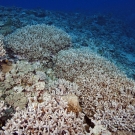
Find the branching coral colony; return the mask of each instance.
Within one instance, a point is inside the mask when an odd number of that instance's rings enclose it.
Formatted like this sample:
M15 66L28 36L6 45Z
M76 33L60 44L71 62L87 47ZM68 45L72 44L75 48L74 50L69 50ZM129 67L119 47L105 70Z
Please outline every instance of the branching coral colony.
M4 48L3 49L4 45L3 40L4 38L1 34L0 36L0 61L2 61L2 59L6 54L6 52Z
M131 132L135 130L135 121L134 117L135 111L134 106L135 108L135 100L134 96L135 90L135 83L133 80L129 79L121 72L116 68L116 66L102 57L98 56L91 52L92 51L88 48L83 48L79 49L71 49L64 51L60 51L57 56L56 61L55 69L57 78L64 78L77 84L79 88L78 89L79 95L78 95L80 100L82 109L88 117L96 120L100 120L102 124L106 127L111 131L116 133L117 132L124 131L128 133Z
M42 25L27 26L23 28L19 29L15 32L5 37L5 42L8 49L12 50L15 55L19 55L26 58L25 60L19 60L15 63L13 63L11 68L8 70L1 69L0 74L0 118L2 119L6 109L11 108L16 111L12 113L12 118L5 120L5 123L0 125L0 134L3 135L15 134L22 135L82 135L100 135L123 134L123 133L130 134L135 130L135 121L134 116L135 112L134 108L135 104L134 94L135 90L135 82L127 77L117 69L115 65L103 58L91 52L89 48L70 49L64 50L71 45L71 40L67 33L53 26ZM0 52L1 56L5 55L5 51L3 49L3 42L1 42L2 51ZM53 63L50 68L46 67L44 63L49 63ZM56 56L50 58L52 54Z
M9 104L16 109L16 112L11 119L7 121L6 125L2 127L1 133L6 135L11 134L20 134L18 135L27 134L46 134L50 135L57 134L85 134L89 133L90 134L94 133L95 131L85 123L84 118L85 114L81 112L81 108L79 104L78 98L75 94L79 91L77 90L78 86L74 83L72 83L63 79L59 79L54 81L52 80L47 80L48 76L43 72L42 73L38 71L41 67L36 68L38 66L34 66L26 62L19 62L16 64L14 64L12 69L9 73L3 74L4 79L2 81L5 87L3 87L2 94L3 95L5 94L6 98L5 101ZM109 133L105 128L101 127L101 123L99 132L103 131L105 133ZM1 102L1 115L3 115L3 110L5 107L3 102ZM35 68L37 71L35 74L33 72ZM8 80L12 79L12 85ZM23 65L26 67L24 71ZM21 93L24 97L22 99ZM86 128L87 127L90 129L86 130ZM13 98L9 98L10 95ZM29 100L23 100L24 98Z

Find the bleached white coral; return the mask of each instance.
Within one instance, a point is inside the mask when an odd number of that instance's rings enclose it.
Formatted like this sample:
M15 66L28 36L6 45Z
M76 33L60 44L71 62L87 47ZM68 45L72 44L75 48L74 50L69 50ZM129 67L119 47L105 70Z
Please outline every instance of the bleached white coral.
M59 53L56 59L56 63L55 67L56 75L57 77L66 79L76 83L79 87L78 90L80 93L79 97L80 99L82 109L86 115L90 118L93 118L97 120L100 120L103 125L107 127L110 131L116 132L117 130L134 131L135 127L135 121L134 117L135 111L134 107L135 103L135 97L134 99L135 89L135 82L132 80L126 77L123 73L118 70L116 66L102 57L97 55L93 53L87 48L83 48L79 49L71 49L64 51L59 52Z
M5 107L4 101L0 101L0 118L3 114L3 111L7 109L6 105Z
M34 103L34 101L29 104L28 103L28 108L26 110L18 111L15 113L11 120L8 120L5 127L3 127L5 135L6 134L16 134L16 133L20 135L23 134L41 134L52 135L56 134L65 135L84 134L86 133L83 122L84 116L84 114L80 113L77 116L75 113L71 112L67 112L66 107L67 107L67 103L60 98L56 97L58 98L51 97L50 99L45 102L39 103Z
M53 95L62 95L63 96L69 94L75 94L79 95L78 86L76 83L72 83L69 81L64 80L66 79L58 79L54 81L52 81L50 82L48 88L49 86L48 91Z
M44 59L47 64L51 58L59 51L70 46L71 45L71 41L69 35L65 32L63 30L59 29L54 26L50 26L43 24L39 24L37 25L33 25L29 26L29 25L22 28L7 36L5 39L6 42L8 47L16 54L17 54L21 55L29 60L38 60L43 61Z
M6 55L6 52L4 48L3 49L4 45L3 40L4 38L1 34L0 36L0 60L1 62L2 57Z

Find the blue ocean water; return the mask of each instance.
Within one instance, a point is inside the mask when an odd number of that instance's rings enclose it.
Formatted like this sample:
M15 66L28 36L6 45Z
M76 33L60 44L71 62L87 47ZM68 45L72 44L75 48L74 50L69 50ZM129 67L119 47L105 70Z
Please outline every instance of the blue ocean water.
M30 1L25 0L21 1L15 0L9 0L11 1L5 0L1 0L0 3L0 5L9 7L16 6L14 7L19 7L28 9L41 8L47 10L68 11L81 12L90 14L99 13L112 13L124 19L131 25L134 27L135 19L135 1L133 0L115 0L111 1L105 0L84 0L86 1L80 0L69 0L65 1L61 0L40 0L36 1L28 0Z
M80 12L92 14L97 13L112 13L124 19L134 27L135 19L135 1L133 0L115 0L111 1L105 0L84 0L86 1L80 0L69 0L65 1L61 0L40 0L36 1L28 0L30 1L25 0L21 1L15 0L9 0L11 1L5 0L1 0L0 3L1 6L13 7L12 6L24 8L28 9L41 8L46 10L69 11Z
M118 13L118 14L123 12L123 13L130 12L134 12L135 10L135 4L134 0L115 0L111 1L105 0L84 0L86 1L80 0L69 0L65 1L61 0L42 0L35 1L29 0L30 1L25 0L21 1L16 0L12 0L8 1L9 0L1 0L0 3L0 5L7 6L15 6L25 8L43 8L49 10L57 10L68 11L77 10L91 12L95 11L96 12L104 12L102 11L111 12L116 12ZM116 11L119 11L119 13L118 12Z

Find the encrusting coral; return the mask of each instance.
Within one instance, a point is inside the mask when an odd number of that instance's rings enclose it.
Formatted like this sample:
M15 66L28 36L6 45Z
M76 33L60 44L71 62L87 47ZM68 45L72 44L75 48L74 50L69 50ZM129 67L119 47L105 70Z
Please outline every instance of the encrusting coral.
M75 83L79 86L78 91L80 92L78 96L81 103L81 106L83 111L89 118L97 120L100 120L103 125L113 132L118 132L122 130L131 132L135 130L135 121L134 117L135 111L134 106L135 108L135 100L134 96L135 92L135 82L124 75L124 73L120 72L116 67L116 66L102 57L97 55L93 53L87 48L82 48L80 49L71 49L64 51L59 52L56 59L55 69L56 75L59 78L63 78L70 81Z
M49 63L54 55L59 52L59 51L68 47L71 46L71 41L70 37L67 33L62 30L57 28L54 26L50 26L43 24L38 24L36 25L29 25L17 30L11 34L7 35L5 38L5 40L7 48L11 49L16 55L20 55L25 58L29 60L39 60L43 62L44 60L45 64L49 64Z

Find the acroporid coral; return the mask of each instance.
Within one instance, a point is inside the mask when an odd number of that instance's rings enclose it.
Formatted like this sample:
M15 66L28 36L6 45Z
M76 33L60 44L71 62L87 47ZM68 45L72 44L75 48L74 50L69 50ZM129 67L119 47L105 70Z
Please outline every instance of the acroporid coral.
M71 112L67 112L66 107L67 109L67 102L66 102L59 97L52 97L41 103L37 103L36 98L35 101L31 100L29 102L27 109L21 111L17 111L14 115L10 121L9 119L4 128L3 126L3 128L5 135L14 134L22 135L23 134L28 135L32 134L33 135L52 135L56 134L65 135L82 135L86 134L86 133L83 122L84 118L84 114L83 113L79 113L77 116L75 113Z
M1 34L0 37L0 61L2 61L2 59L6 54L6 52L4 48L2 47L4 47L4 43L3 42L4 38Z
M11 107L6 105L4 101L1 100L0 103L0 135L4 135L3 131L1 129L3 125L4 125L6 120L10 118L11 118L13 110L12 111Z
M75 94L79 95L78 86L77 84L73 82L71 84L71 82L64 79L58 79L54 81L49 80L51 81L48 83L48 91L53 95L59 95L64 96L68 94Z
M35 91L42 90L45 88L45 82L42 80L45 79L45 75L43 71L42 73L41 70L39 75L38 70L38 68L40 71L41 66L38 62L36 62L33 64L28 63L27 61L25 62L20 62L18 61L17 63L12 65L12 67L10 71L6 73L0 72L0 99L2 99L6 101L6 103L7 103L15 108L18 107L21 109L25 107L28 101L27 98L30 95L34 94ZM27 90L27 94L25 93ZM33 72L35 71L35 73Z
M1 126L3 130L0 130L0 135L16 134L20 135L25 134L53 135L55 134L66 135L73 135L77 134L82 135L86 134L91 135L94 133L98 133L99 134L107 132L106 128L103 128L101 124L100 129L97 130L96 126L92 129L85 120L85 114L82 112L77 95L79 95L78 91L78 87L76 83L72 83L63 79L53 80L46 82L46 73L37 70L36 72L33 70L39 68L36 63L33 65L26 62L18 62L15 64L13 64L13 67L9 73L3 74L4 78L2 76L2 80L5 84L4 92L5 90L4 95L6 103L10 104L16 111L11 119L11 116L7 118ZM21 67L25 64L25 69ZM3 107L4 103L3 101L1 107ZM15 80L19 78L19 81Z
M2 117L3 113L3 111L7 109L7 108L4 103L4 101L0 101L0 117Z
M17 30L11 34L5 37L5 40L8 48L9 48L16 54L18 54L28 59L29 60L38 60L42 61L45 60L45 63L49 63L52 58L57 52L70 46L71 45L71 41L70 37L67 33L60 29L54 26L50 26L43 24L39 24L35 25L29 25Z
M58 95L62 97L62 99L68 102L68 106L67 110L70 111L74 111L72 112L78 113L82 111L82 110L79 104L79 100L77 95L79 95L78 86L76 83L72 83L63 79L59 79L55 81L54 81L49 84L49 86L48 90L50 94L54 96Z
M93 53L87 48L83 48L79 49L71 49L64 51L59 52L59 53L56 59L55 72L56 70L56 76L60 78L64 78L71 81L75 83L79 86L78 91L81 93L78 95L81 103L81 106L84 113L91 119L100 120L102 125L104 125L108 129L116 134L116 132L123 131L127 132L128 131L132 134L135 130L135 121L134 117L135 111L134 106L135 108L135 97L134 99L135 91L135 82L124 75L124 73L120 72L116 66L104 58Z

